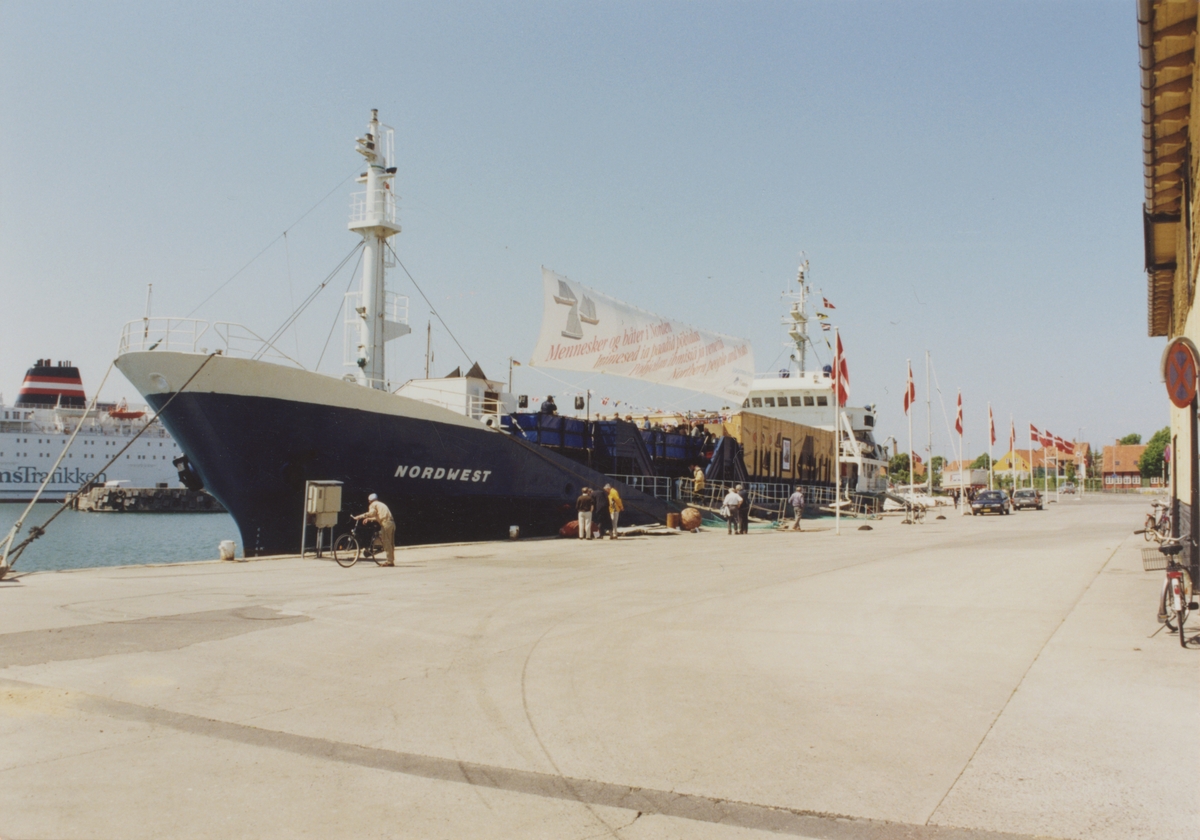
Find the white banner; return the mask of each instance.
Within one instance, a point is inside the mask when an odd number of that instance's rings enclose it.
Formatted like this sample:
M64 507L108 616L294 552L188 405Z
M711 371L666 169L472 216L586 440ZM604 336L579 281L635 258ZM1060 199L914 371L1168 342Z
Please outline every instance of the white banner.
M544 311L540 337L529 364L558 369L606 373L703 392L741 402L749 392L754 372L753 349L747 340L702 330L639 309L599 293L543 268Z

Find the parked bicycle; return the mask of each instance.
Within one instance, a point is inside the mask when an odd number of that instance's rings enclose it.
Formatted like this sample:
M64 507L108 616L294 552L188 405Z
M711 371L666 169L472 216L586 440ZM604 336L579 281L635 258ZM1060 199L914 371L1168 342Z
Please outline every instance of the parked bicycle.
M1162 542L1170 537L1171 529L1170 505L1155 499L1152 503L1153 512L1147 514L1143 529L1134 533L1141 533L1146 541L1154 540Z
M335 540L333 547L334 560L341 566L348 569L360 559L372 559L380 566L387 560L380 537L380 526L373 522L356 522L352 530L342 534Z
M1185 546L1178 537L1164 539L1158 550L1166 557L1166 574L1161 592L1158 619L1172 632L1177 632L1181 647L1188 647L1184 626L1190 611L1200 609L1200 605L1193 601L1192 581L1186 567L1177 561Z

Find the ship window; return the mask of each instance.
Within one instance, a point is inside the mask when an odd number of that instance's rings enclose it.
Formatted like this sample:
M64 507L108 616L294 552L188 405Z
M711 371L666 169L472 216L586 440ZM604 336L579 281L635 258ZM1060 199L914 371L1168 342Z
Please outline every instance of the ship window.
M804 406L814 406L814 397L810 396L806 396L802 399L804 399Z
M792 407L797 407L802 405L802 397L798 396L792 396L790 399Z
M762 407L762 402L761 398L751 398L751 402L753 407Z
M744 400L742 408L746 408L750 407L750 401L748 398Z
M775 399L772 397L764 397L765 407L775 407Z
M817 399L817 405L822 406L828 406L828 401L826 396L819 396L815 399Z
M864 425L869 427L873 427L874 423L874 417L871 415L864 415Z

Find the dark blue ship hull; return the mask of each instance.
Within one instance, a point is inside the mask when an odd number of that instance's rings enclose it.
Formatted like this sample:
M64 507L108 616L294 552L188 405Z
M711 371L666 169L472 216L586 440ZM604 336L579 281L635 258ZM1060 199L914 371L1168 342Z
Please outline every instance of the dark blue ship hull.
M225 506L238 524L246 556L294 553L300 549L305 480L338 480L344 482L341 530L347 530L348 514L365 510L369 493L376 492L397 518L396 543L411 544L501 539L516 525L524 536L550 536L575 517L574 503L583 486L599 487L609 480L603 474L538 445L491 429L283 399L185 391L177 395L160 418L208 489ZM621 525L665 521L667 503L614 482L625 503ZM156 411L165 404L170 394L146 395Z

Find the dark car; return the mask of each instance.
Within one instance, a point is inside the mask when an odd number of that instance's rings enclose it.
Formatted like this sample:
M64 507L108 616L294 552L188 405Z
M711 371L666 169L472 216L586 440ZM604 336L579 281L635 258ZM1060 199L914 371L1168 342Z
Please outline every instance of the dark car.
M1036 489L1025 488L1016 490L1012 497L1012 506L1014 510L1029 508L1033 508L1039 510L1043 510L1043 501L1041 495Z
M1011 504L1006 491L1000 490L982 491L971 503L972 514L976 515L989 512L1008 515L1011 511Z

